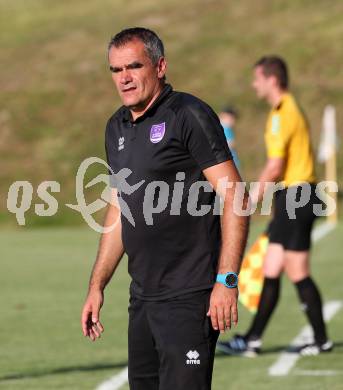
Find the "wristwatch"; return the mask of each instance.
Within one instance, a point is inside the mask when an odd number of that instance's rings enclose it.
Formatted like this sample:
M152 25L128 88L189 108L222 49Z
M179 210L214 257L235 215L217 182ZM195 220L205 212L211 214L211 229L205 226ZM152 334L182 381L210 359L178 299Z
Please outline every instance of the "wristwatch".
M236 288L238 284L238 277L237 273L233 272L227 272L229 273L221 274L217 274L216 282L223 284L228 288Z

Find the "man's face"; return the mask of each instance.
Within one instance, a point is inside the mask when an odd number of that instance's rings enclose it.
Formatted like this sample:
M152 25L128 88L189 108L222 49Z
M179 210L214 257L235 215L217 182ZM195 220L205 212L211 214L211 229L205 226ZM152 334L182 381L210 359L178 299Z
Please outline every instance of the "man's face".
M166 68L166 62L164 58L160 58L158 64L153 65L145 50L143 42L139 40L134 40L121 47L112 47L109 52L109 61L112 72L112 78L116 87L123 104L133 110L142 111L148 106L152 98L159 92L161 85L161 80L165 74Z
M256 92L257 96L262 99L267 98L271 90L274 86L275 82L275 78L272 76L268 77L264 75L262 66L258 66L254 68L254 75L253 79L252 86Z

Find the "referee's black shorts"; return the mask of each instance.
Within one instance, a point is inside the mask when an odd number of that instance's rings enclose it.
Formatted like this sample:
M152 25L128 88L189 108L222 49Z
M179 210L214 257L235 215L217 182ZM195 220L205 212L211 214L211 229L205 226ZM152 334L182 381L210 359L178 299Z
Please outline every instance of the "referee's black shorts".
M315 183L308 186L299 185L280 190L275 193L274 202L274 215L268 229L269 242L281 244L285 250L302 251L306 251L310 249L311 243L311 233L314 221L316 217L313 210L315 204L323 204L322 200L318 198L315 192ZM307 187L311 192L307 204L298 208L294 208L294 201L298 203L301 198L301 194ZM290 192L287 198L287 191Z
M129 309L129 384L131 390L210 390L212 376L215 348L219 332L213 330L210 319L206 314L208 310L211 290L207 290L163 301L148 302L131 297Z

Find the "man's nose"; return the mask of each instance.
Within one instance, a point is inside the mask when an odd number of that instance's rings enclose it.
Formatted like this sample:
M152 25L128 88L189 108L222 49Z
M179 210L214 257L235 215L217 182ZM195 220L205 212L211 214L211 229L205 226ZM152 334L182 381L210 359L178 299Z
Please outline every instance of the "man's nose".
M126 84L132 81L131 73L130 70L124 69L123 70L121 73L121 83Z

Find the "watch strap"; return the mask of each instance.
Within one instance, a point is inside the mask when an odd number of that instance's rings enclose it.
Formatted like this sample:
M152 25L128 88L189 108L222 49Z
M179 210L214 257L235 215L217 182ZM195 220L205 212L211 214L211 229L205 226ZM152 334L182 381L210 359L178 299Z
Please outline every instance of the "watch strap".
M223 284L228 288L236 288L238 285L238 277L237 273L233 272L228 272L224 274L217 274L216 281L217 282ZM227 284L226 280L228 275L234 275L236 279L236 281L235 285L231 285L233 286Z

